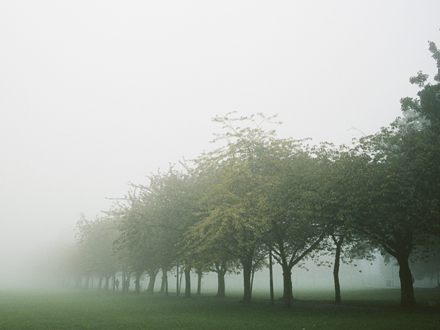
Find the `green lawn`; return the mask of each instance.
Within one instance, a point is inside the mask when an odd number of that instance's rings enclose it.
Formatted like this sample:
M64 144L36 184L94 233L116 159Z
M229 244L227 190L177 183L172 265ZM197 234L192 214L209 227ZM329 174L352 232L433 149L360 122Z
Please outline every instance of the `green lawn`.
M255 301L250 304L246 304L235 298L220 300L208 297L197 298L169 297L159 295L149 296L144 294L85 291L0 291L0 329L224 329L357 329L440 329L440 309L423 307L413 312L404 311L397 307L399 296L399 290L358 290L343 293L346 301L341 307L335 307L331 302L332 296L331 292L298 292L295 297L299 299L290 310L279 303L272 306L257 293ZM421 302L434 301L439 302L439 290L422 290L417 292L417 299Z

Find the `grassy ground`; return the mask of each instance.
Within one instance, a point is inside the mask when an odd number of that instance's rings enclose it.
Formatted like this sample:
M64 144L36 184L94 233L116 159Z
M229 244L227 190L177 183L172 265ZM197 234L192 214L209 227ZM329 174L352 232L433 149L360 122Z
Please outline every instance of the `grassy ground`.
M301 301L296 301L291 309L287 309L279 302L272 306L267 300L257 299L251 304L242 303L238 298L229 298L222 300L207 297L186 299L182 297L153 295L149 296L144 294L86 291L0 291L0 329L145 329L308 329L424 329L440 329L440 309L424 306L414 311L406 311L398 308L399 290L358 290L343 293L346 300L341 306L334 306L331 302L332 296L331 292L298 292L295 297ZM440 292L436 290L422 290L417 292L417 298L419 302L439 301Z

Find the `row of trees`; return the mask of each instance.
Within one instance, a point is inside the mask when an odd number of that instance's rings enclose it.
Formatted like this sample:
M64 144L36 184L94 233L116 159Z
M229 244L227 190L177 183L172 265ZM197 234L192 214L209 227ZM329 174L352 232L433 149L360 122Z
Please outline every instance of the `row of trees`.
M162 273L161 291L168 291L168 271L177 270L177 286L179 294L179 273L185 275L185 295L190 296L190 275L193 270L199 275L198 288L199 293L202 273L215 272L218 277L218 297L225 295L225 273L240 271L243 276L243 301L250 301L252 297L252 283L254 272L268 265L271 271L273 261L282 266L283 274L284 299L289 306L292 299L292 268L310 257L319 263L319 256L330 253L334 256L334 274L336 302L341 302L338 272L341 261L357 258L371 258L373 250L377 249L394 257L400 266L401 305L415 305L413 280L409 264L410 258L438 249L437 240L440 235L439 207L440 195L440 53L434 43L430 42L430 49L439 71L432 84L426 83L428 77L421 72L410 80L421 88L417 99L405 98L401 101L404 116L374 135L361 138L350 147L325 143L318 146L309 146L306 141L278 138L274 132L262 128L275 120L259 114L248 117L235 117L233 113L213 119L223 126L223 133L216 136L215 141L221 143L221 147L202 155L192 162L184 162L179 170L173 165L168 171L150 175L148 185L133 185L125 200L117 203L105 218L92 222L82 219L78 225L78 244L83 256L83 275L88 276L97 271L107 282L118 271L135 275L137 291L141 275L147 273L150 279L148 291L152 292L157 274Z

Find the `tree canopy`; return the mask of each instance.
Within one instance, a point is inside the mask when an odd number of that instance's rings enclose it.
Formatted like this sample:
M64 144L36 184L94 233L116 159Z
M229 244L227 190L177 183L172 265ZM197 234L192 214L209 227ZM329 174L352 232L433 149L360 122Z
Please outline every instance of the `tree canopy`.
M181 162L182 170L170 165L169 171L150 174L148 185L133 185L123 202L105 217L92 221L82 218L78 223L78 246L82 260L82 274L87 278L96 274L106 279L106 288L110 277L123 268L127 274L136 274L137 289L140 276L145 273L150 277L149 292L153 292L156 275L162 270L162 291L168 292L167 273L175 270L177 279L176 290L178 294L181 273L185 273L185 294L190 297L191 289L189 274L194 268L199 275L199 289L202 272L213 271L218 274L218 296L225 296L225 275L228 271L241 272L243 276L243 301L251 301L253 273L265 266L269 253L281 267L283 271L284 298L289 306L292 299L292 268L308 258L316 260L332 251L334 255L334 274L336 302L341 301L338 273L341 259L349 262L356 258L372 258L372 251L379 249L397 259L400 271L402 305L411 306L415 304L410 258L425 250L437 251L440 232L440 52L434 42L429 42L429 48L438 70L433 83L428 83L428 75L419 72L409 80L420 87L418 98L402 98L401 103L403 116L375 134L361 138L350 147L344 146L336 147L328 143L311 147L308 142L276 137L276 130L266 130L267 125L278 124L275 117L265 117L262 113L243 118L234 113L213 119L223 127L213 141L223 145L189 162Z

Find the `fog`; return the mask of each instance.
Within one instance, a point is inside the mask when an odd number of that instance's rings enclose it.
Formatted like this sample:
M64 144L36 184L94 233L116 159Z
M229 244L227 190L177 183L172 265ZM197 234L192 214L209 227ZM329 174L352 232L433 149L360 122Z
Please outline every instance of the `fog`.
M61 242L53 242L32 251L20 260L7 264L10 268L5 269L3 280L0 284L0 289L77 289L75 273L69 273L68 262L65 258L72 246ZM339 274L342 295L348 290L359 289L400 288L399 268L396 262L384 262L384 257L377 253L373 261L355 260L349 264L342 263ZM293 268L292 273L293 294L300 293L326 290L332 293L334 288L332 257L320 257L320 261L327 260L329 264L319 266L312 260L308 260ZM255 272L253 283L254 294L260 297L269 296L269 267L263 267L263 269ZM226 294L240 295L243 290L243 275L239 273L228 273L226 277ZM214 295L217 291L217 274L205 272L202 278L202 294ZM281 266L275 263L273 269L274 273L274 291L278 298L282 296L283 283ZM416 280L414 286L418 288L431 288L437 285L436 279L425 278ZM175 268L168 273L168 282L170 294L176 292L176 273ZM141 277L141 292L147 288L150 279L146 274ZM197 289L197 275L192 272L191 279L192 293L195 294ZM89 289L97 290L99 277L95 276L91 279ZM159 291L161 283L161 272L156 277L155 291ZM183 275L179 275L181 288L186 284ZM134 290L134 277L131 277L130 290ZM117 273L116 276L120 282L122 273ZM84 288L85 277L82 284Z
M91 219L110 208L113 202L110 198L123 197L128 190L128 182L144 183L148 174L185 158L190 159L211 148L212 134L221 130L211 119L235 110L241 115L263 112L268 116L278 114L283 124L277 128L279 137L312 138L313 143L328 141L336 144L349 143L354 136L374 133L400 115L399 98L415 95L418 89L407 81L420 70L432 74L434 67L427 41L439 41L439 1L313 1L157 1L25 1L1 0L0 5L0 110L0 283L4 288L29 283L35 261L55 243L74 244L73 230L81 212ZM312 271L304 274L294 271L298 275L297 284L306 279L314 286ZM365 271L375 276L377 269L365 267ZM263 273L254 280L263 282Z

